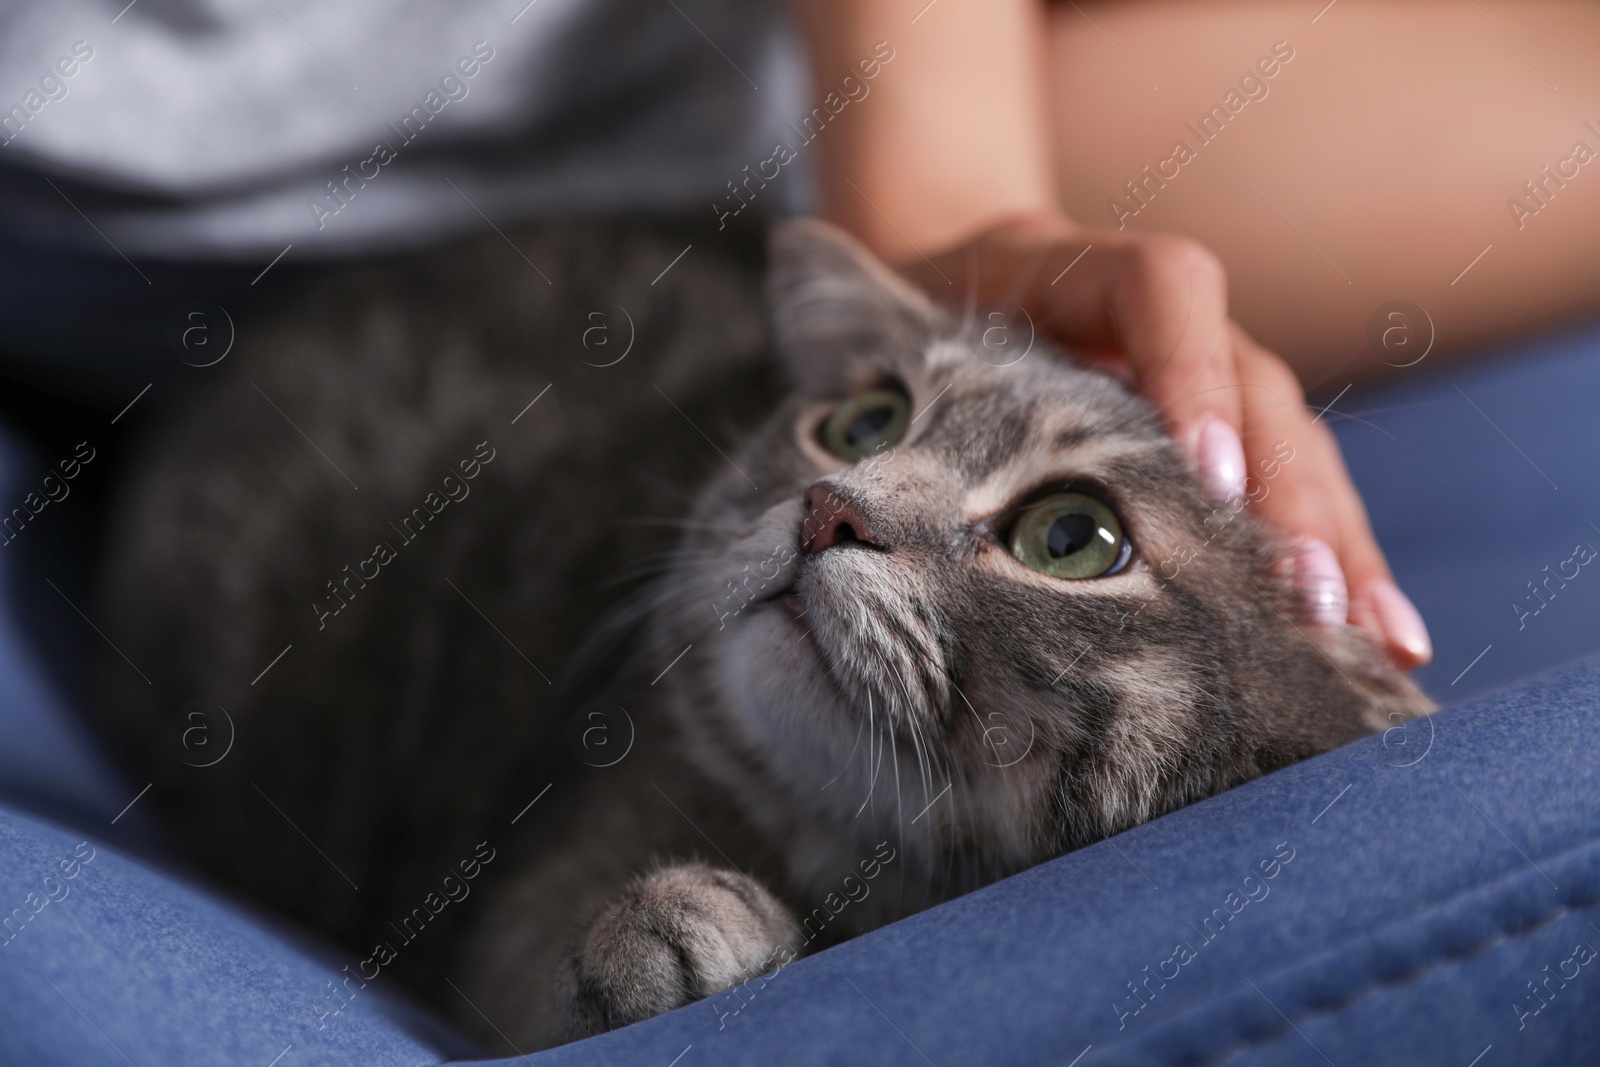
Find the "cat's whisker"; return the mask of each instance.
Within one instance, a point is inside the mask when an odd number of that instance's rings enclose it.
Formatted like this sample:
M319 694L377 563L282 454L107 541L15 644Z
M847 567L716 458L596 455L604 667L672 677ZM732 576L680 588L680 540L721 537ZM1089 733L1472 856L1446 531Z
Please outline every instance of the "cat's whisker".
M931 770L923 752L919 717L913 714L906 717L910 730L910 738L914 747L925 797L931 792ZM906 692L908 701L911 699L909 687L901 673L897 669L894 672L900 683L902 690Z
M842 776L855 756L863 732L865 728L865 720L861 720L858 726L858 731L853 745L844 765L836 775L820 788L824 791Z
M923 797L929 798L927 804L919 818L927 817L928 821L923 829L927 840L927 848L930 856L936 855L937 835L936 825L937 819L932 812L933 807L944 794L943 790L933 793L933 769L932 764L934 756L931 750L931 740L921 738L922 730L921 725L913 721L912 728L912 740L916 748L923 784ZM930 747L925 757L923 749L925 743ZM931 885L932 869L928 871ZM945 882L948 886L948 869Z
M977 821L973 809L971 783L963 778L961 793L963 809L965 813L968 830L962 837L958 855L962 861L961 877L959 887L963 892L975 883L974 872L978 867Z
M616 524L621 526L695 531L716 534L728 537L736 537L742 532L735 527L684 518L658 517L638 517L621 520Z
M854 818L858 818L872 800L876 787L878 769L881 765L882 746L879 746L878 767L874 767L872 760L872 742L876 734L875 714L870 686L867 690L868 706L869 743L867 754L868 766L870 773L866 796L855 814Z
M608 589L667 574L674 570L680 562L681 556L676 553L663 553L654 555L643 556L626 566L619 568L613 575L595 584L597 588Z
M945 859L943 883L939 891L941 895L948 894L957 881L958 863L958 855L961 849L961 830L956 790L957 782L953 776L949 776L944 791L948 797L943 801L948 807L948 828L942 846Z
M891 729L889 733L894 774L897 830L897 842L903 849L905 839L903 801L899 769L900 763L895 735L895 731ZM904 869L902 864L902 875Z

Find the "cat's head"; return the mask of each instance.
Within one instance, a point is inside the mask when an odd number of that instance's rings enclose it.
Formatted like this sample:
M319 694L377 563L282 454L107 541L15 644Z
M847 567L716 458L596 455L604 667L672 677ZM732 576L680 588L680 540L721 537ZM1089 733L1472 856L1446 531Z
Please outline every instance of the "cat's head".
M1264 772L1423 712L1430 705L1358 630L1314 625L1283 572L1284 549L1233 502L1210 498L1150 406L1109 377L1077 367L1041 340L1030 343L1027 322L944 314L837 231L814 221L784 224L772 238L772 298L779 346L793 369L795 395L733 454L700 497L676 568L667 629L697 649L674 673L681 719L699 760L747 801L755 818L802 847L810 836L893 841L930 872L955 868L960 889L1089 842ZM1286 443L1251 478L1256 497L1296 459ZM798 877L836 878L802 857Z

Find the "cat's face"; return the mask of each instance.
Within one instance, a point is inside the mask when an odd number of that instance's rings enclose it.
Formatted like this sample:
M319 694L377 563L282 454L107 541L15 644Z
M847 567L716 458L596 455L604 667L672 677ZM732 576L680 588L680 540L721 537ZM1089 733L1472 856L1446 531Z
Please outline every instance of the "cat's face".
M828 833L863 842L892 838L930 871L954 865L961 888L1101 837L1255 775L1423 709L1422 698L1358 635L1305 622L1270 541L1234 505L1208 498L1152 410L1113 379L1078 368L1041 342L1018 360L1019 339L1002 348L989 319L963 329L820 223L791 224L774 238L774 298L781 344L795 368L800 390L732 459L699 500L675 579L671 627L698 651L681 669L681 714L699 758L748 799L758 819L787 834ZM1265 487L1295 457L1286 444L1252 484Z

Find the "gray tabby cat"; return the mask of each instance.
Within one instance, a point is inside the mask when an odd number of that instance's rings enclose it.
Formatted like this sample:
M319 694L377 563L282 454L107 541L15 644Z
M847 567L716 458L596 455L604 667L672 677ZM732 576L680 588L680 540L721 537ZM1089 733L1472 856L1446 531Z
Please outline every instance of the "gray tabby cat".
M1025 358L1000 360L969 320L953 320L831 228L801 221L780 226L766 251L774 338L793 379L782 383L766 350L758 243L730 237L651 281L688 238L646 226L543 226L386 262L321 270L248 325L222 377L164 415L126 490L109 544L103 602L113 637L154 683L108 660L108 723L203 869L331 935L357 954L318 1020L328 1026L361 990L395 972L485 1038L525 1051L633 1022L714 994L792 959L1431 708L1361 630L1315 627L1283 569L1284 549L1233 502L1211 499L1145 402L1039 343ZM197 709L234 730L232 751L208 766L172 740Z

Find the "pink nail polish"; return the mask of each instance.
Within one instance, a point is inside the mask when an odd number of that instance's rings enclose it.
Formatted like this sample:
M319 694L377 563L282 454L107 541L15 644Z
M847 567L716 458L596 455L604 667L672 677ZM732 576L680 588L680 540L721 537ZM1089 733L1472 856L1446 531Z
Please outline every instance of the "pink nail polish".
M1294 585L1300 596L1303 608L1314 621L1323 626L1337 626L1346 622L1349 611L1348 592L1345 578L1336 556L1329 545L1317 538L1307 537L1300 542L1294 557Z
M1238 433L1228 424L1220 419L1212 418L1203 425L1196 438L1196 458L1203 484L1212 495L1226 500L1244 494L1246 471L1244 451Z
M1378 626L1396 658L1404 658L1408 665L1422 665L1432 660L1432 645L1423 619L1408 598L1390 581L1378 578L1369 585L1368 599Z

